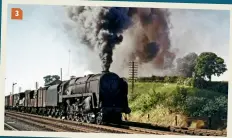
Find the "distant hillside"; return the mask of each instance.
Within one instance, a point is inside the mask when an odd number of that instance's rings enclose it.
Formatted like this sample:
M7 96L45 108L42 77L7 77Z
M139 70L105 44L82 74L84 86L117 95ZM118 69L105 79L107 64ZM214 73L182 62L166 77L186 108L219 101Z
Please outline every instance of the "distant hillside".
M175 83L146 82L137 82L135 84L134 93L131 92L131 85L129 85L129 105L132 110L132 112L129 119L134 121L149 122L162 125L175 125L175 115L181 116L178 119L178 126L187 126L185 117L207 117L212 116L217 124L213 126L215 129L224 127L224 124L220 124L216 121L226 118L227 112L227 94L217 92L217 91L208 90L195 88L191 86L178 85ZM149 119L147 118L149 113Z

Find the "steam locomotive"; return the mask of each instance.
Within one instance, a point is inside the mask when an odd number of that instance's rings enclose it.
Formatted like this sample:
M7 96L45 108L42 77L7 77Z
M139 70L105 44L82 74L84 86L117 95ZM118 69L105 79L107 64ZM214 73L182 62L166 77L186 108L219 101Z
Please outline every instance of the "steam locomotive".
M36 114L56 117L59 118L65 118L69 120L75 120L80 122L95 123L100 124L113 122L114 123L120 123L122 120L122 113L129 114L131 111L128 105L128 85L125 79L121 78L116 74L112 72L103 72L99 74L91 74L84 77L73 78L67 81L61 81L54 84L48 86L42 87L36 90L27 90L23 92L17 94L9 95L5 97L5 108L9 110L16 110L22 112L34 113Z

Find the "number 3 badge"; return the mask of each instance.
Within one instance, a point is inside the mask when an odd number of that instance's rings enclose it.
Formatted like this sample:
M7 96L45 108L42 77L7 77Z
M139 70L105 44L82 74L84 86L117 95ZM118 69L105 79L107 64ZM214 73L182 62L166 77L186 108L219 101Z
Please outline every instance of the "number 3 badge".
M11 19L16 20L22 20L23 18L23 11L19 8L12 8L11 11Z

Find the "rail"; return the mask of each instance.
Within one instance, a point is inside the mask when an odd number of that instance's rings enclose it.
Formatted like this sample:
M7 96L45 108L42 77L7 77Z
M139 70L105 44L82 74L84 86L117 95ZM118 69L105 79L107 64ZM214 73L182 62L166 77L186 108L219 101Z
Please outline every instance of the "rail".
M10 130L15 131L19 131L19 130L10 125L6 123L4 123L4 126L8 128Z
M6 111L6 116L9 116L29 123L38 125L42 127L44 127L53 131L61 132L65 131L66 132L81 132L102 133L116 133L137 134L147 134L168 135L190 135L211 136L226 136L228 132L224 131L214 130L202 129L184 128L168 126L167 127L163 126L160 126L147 123L131 122L124 122L120 125L115 124L101 125L92 124L77 122L75 121L65 120L49 117L32 114L19 112L11 111Z
M166 134L175 135L181 135L178 133L172 132L168 132L157 130L146 129L137 127L127 126L121 127L123 126L110 126L91 124L83 123L72 121L67 120L63 120L55 118L48 117L25 113L10 111L6 111L6 116L9 116L13 118L28 122L28 123L37 125L41 127L44 127L53 131L60 132L64 132L62 131L69 132L83 132L102 133L115 133L134 134L151 134L168 135Z

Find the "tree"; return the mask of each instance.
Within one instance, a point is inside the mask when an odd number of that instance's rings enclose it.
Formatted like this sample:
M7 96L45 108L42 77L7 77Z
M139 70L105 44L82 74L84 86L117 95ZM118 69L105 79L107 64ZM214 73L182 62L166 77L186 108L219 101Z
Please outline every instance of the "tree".
M192 77L194 72L194 70L196 63L198 55L195 53L190 53L188 54L182 58L177 59L177 72L180 76L187 77Z
M43 78L45 82L45 85L49 84L58 80L60 80L60 76L56 75L48 75L44 77Z
M220 76L222 74L227 70L226 66L223 59L222 58L217 56L215 53L209 52L202 52L198 58L197 57L197 62L195 68L195 74L197 78L201 78L203 79L208 78L210 82L211 80L212 75Z

